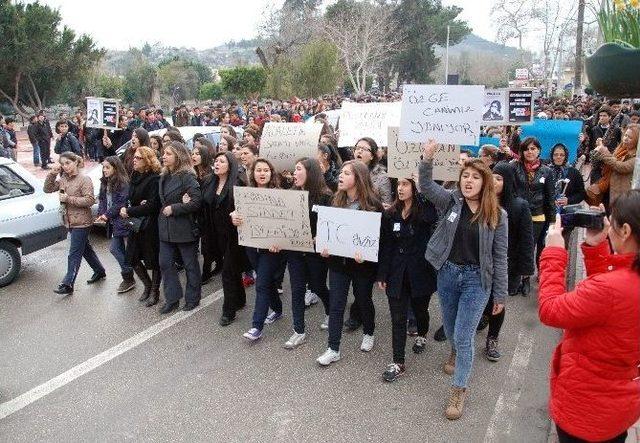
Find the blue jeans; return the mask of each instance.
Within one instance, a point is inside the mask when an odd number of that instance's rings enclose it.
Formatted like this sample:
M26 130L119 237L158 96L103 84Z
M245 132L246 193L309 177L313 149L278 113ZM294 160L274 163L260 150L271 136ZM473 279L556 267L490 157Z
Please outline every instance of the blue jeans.
M127 263L126 256L126 243L127 237L121 237L113 236L110 243L110 251L119 264L121 269L121 273L125 274L133 272L133 270L129 263Z
M277 290L280 283L279 274L285 260L284 254L280 253L273 253L266 251L259 251L255 248L246 248L247 255L256 273L255 288L256 292L254 312L253 314L252 327L262 331L264 326L264 322L268 314L269 306L275 313L282 313L282 303Z
M34 143L32 147L33 147L33 162L34 166L39 166L40 164L40 149L38 144L36 143Z
M444 331L452 346L456 352L455 369L453 381L453 386L466 388L471 374L474 356L474 341L476 330L489 297L482 287L479 266L471 265L457 265L451 262L447 261L438 272L437 285L443 319Z
M291 285L292 299L292 304L293 324L295 332L301 334L305 332L305 300L306 286L322 300L325 309L325 313L329 314L329 292L326 284L327 272L327 265L325 260L318 254L293 251L287 251L287 258Z
M84 258L95 273L106 273L104 268L89 242L89 232L90 228L69 228L70 247L68 255L68 263L67 272L61 283L73 287L80 266L83 258Z
M159 264L163 282L165 302L171 304L179 301L183 295L183 291L175 264L175 256L177 252L182 259L186 277L186 289L184 292L185 303L190 304L198 304L201 299L201 272L198 260L198 241L181 243L166 242L161 240L159 251Z
M353 293L361 315L363 327L363 333L367 335L373 335L375 327L375 308L372 301L372 292L375 276L371 275L353 275L331 269L329 272L330 299L329 306L329 335L328 344L331 349L335 351L339 351L343 325L343 319L350 285L353 284Z

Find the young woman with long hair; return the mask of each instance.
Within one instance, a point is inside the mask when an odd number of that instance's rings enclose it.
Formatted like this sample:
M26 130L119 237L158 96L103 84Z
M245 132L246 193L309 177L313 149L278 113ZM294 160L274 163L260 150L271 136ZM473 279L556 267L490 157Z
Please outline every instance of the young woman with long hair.
M185 146L178 142L172 142L164 147L163 156L163 168L159 183L159 194L162 208L158 217L159 235L160 241L159 262L163 280L165 303L160 312L165 315L178 308L183 292L175 263L175 255L179 253L186 273L187 281L186 286L184 311L192 310L199 305L201 297L201 274L197 254L200 233L196 218L202 198L199 184L192 166L189 152ZM189 199L186 203L183 198L186 193Z
M148 132L143 128L140 127L135 129L132 134L130 146L127 149L124 155L123 161L126 171L130 176L133 172L133 158L137 149L142 146L150 146L150 140Z
M306 340L305 325L305 296L307 287L322 300L325 311L325 323L328 328L329 302L329 293L326 285L327 273L327 261L315 253L292 251L287 251L286 254L291 285L293 324L294 333L283 346L288 349L292 349L300 345ZM332 195L327 187L319 164L316 159L302 158L296 162L293 177L293 189L300 190L305 190L309 192L309 213L312 235L315 239L317 230L317 214L312 208L317 205L330 206Z
M439 219L436 228L427 246L425 257L437 271L437 285L445 333L451 344L451 353L444 366L444 372L454 377L448 406L444 415L451 420L459 419L462 415L468 382L471 374L474 356L474 337L484 309L490 296L494 297L493 313L497 314L503 309L507 291L507 249L508 233L506 212L500 209L495 192L492 173L481 159L467 160L461 169L458 188L452 191L446 190L433 181L433 160L438 144L430 139L423 147L423 161L419 167L419 179L420 191L438 209Z
M337 189L339 172L342 165L342 161L337 151L332 145L324 143L319 143L318 150L317 159L319 162L322 173L326 183L329 188L334 193Z
M587 229L582 249L587 278L577 284L573 291L567 292L565 278L568 260L559 216L550 228L540 262L540 285L538 299L538 309L541 322L551 327L564 330L563 335L553 354L551 363L549 412L557 428L560 443L590 441L625 442L628 430L640 419L640 381L638 377L638 365L640 361L640 265L640 190L630 190L618 196L612 204L610 222L605 216L603 229Z
M251 248L247 247L245 249L250 262L256 273L256 295L252 326L242 337L252 341L262 338L264 325L272 323L282 318L282 303L278 292L279 282L279 272L285 259L278 246L273 246L268 249ZM257 158L251 165L249 172L249 186L259 188L279 188L278 175L272 163L265 158ZM240 226L243 222L243 216L236 211L231 214L232 223L236 226ZM270 307L272 312L268 313Z
M126 259L126 239L129 235L129 227L125 220L120 216L121 209L126 206L129 192L129 177L120 158L115 155L105 158L102 164L103 175L101 180L97 221L105 223L107 228L107 236L111 238L110 251L120 266L122 281L117 289L117 293L124 293L133 289L136 283L133 274L133 269Z
M60 154L58 161L51 169L45 179L43 190L47 193L58 192L63 216L63 223L69 231L70 243L67 266L67 271L61 283L53 292L63 295L73 294L75 281L83 257L93 270L93 275L86 283L91 284L98 282L106 277L106 272L89 241L89 232L94 220L91 212L91 208L95 202L93 185L91 179L82 173L83 161L82 157L70 152Z
M364 261L360 255L356 253L354 258L331 257L329 261L329 328L328 349L316 361L321 365L326 366L341 359L340 346L344 313L350 286L353 286L353 291L363 323L363 338L361 346L362 351L369 352L374 346L375 310L372 298L372 292L378 264ZM344 163L339 177L338 190L333 199L332 206L340 208L368 211L382 211L382 207L377 194L373 189L367 166L361 161L353 160ZM322 254L325 258L330 257L325 249Z
M435 270L425 259L425 250L436 222L437 216L434 206L419 194L414 179L399 179L397 185L397 197L389 209L383 214L377 279L379 288L386 291L392 320L393 363L389 365L383 375L385 381L392 382L405 373L405 348L406 342L408 309L412 309L417 323L417 335L412 351L417 354L424 352L427 342L426 337L429 327L429 315L428 308L431 297L436 288Z
M140 302L144 302L148 308L158 303L161 278L159 263L159 244L158 215L160 210L159 189L159 175L161 168L156 152L148 147L144 146L137 149L133 158L133 172L129 182L128 205L120 210L121 217L125 219L137 219L140 228L131 230L127 243L126 256L135 273L144 285L144 289L139 299ZM146 271L151 270L151 277Z

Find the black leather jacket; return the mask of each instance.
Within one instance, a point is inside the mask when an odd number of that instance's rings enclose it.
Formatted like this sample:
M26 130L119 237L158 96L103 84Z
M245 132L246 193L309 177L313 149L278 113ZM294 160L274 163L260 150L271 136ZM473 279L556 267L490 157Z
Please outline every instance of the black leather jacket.
M528 202L532 217L544 214L547 222L554 222L556 213L555 206L555 191L551 171L547 166L541 165L535 172L533 179L529 180L528 175L522 162L516 161L511 164L514 168L516 191L517 195Z

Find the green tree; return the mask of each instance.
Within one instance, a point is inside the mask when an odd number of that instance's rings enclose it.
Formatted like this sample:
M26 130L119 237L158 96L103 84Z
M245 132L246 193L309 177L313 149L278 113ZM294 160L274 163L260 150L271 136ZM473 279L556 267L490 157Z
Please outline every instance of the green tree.
M225 94L232 96L255 99L264 91L267 80L267 75L264 67L252 66L250 67L237 67L220 71L221 82Z
M335 45L324 40L315 40L305 45L301 50L300 54L295 61L294 78L294 90L296 94L304 96L317 97L323 94L330 94L335 92L342 78L338 50Z
M294 81L293 76L294 66L292 61L288 58L280 58L268 71L265 89L266 94L270 97L279 99L283 99L294 95L294 89L293 85Z
M393 70L398 74L398 83L410 82L425 83L433 82L431 74L436 67L439 60L435 55L434 49L435 45L445 46L447 37L447 26L450 26L450 46L459 42L472 31L466 22L457 19L463 8L456 6L442 6L441 0L401 0L395 11L396 19L402 23L405 35L401 50L395 57L393 63Z
M189 62L182 60L174 60L162 65L158 69L158 82L161 92L172 96L174 103L177 104L187 99L196 98L199 92L200 84L198 73Z
M157 69L140 54L132 64L130 68L125 74L123 90L123 97L126 102L138 104L146 104L150 102L153 91L157 83Z
M48 101L63 95L71 97L80 93L89 79L96 64L104 56L104 51L97 48L92 39L85 35L77 37L74 31L61 24L61 18L58 11L37 2L26 4L22 2L11 2L7 0L0 0L0 81L0 95L10 102L16 112L24 116L30 115L27 108L36 109L44 107Z
M199 91L198 98L201 100L217 100L223 97L223 91L221 83L208 82L201 85Z

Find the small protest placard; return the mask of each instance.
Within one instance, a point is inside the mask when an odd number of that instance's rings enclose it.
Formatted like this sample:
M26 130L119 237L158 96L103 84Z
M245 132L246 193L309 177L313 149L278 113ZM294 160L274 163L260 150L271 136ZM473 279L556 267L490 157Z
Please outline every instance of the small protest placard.
M116 130L118 130L118 112L120 100L116 99L95 97L87 97L87 115L86 126L89 127Z
M508 123L514 125L524 125L533 123L533 91L530 89L510 89L508 92Z
M344 147L353 147L361 137L369 137L374 139L379 146L386 146L387 142L387 133L388 127L392 126L397 127L400 123L401 102L363 103L343 102L340 113L339 126L339 146Z
M460 172L459 158L460 156L460 146L447 144L448 145L438 145L438 148L435 153L433 161L433 174L432 178L435 180L450 181L458 181Z
M365 261L378 262L379 239L380 231L381 213L331 207L317 206L318 219L316 241L316 251L320 252L327 248L329 254L343 257L354 258L356 252L360 253Z
M484 97L484 86L430 85L404 85L403 90L402 108L400 130L400 140L412 142L423 142L433 138L437 143L449 144L477 145L479 139Z
M273 246L278 246L284 250L310 252L314 251L308 208L308 192L291 190L267 189L234 186L234 197L236 210L244 219L242 224L238 228L239 245L267 249Z
M264 127L260 142L260 156L270 160L278 171L289 170L293 170L297 159L305 157L315 158L317 154L318 144L319 139L322 128L322 124L286 123L281 123L267 122Z
M506 123L508 118L508 91L505 89L485 89L484 102L482 120L482 125L501 125Z

